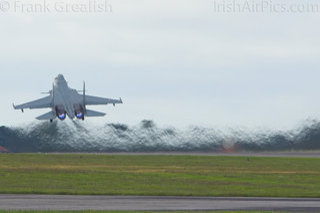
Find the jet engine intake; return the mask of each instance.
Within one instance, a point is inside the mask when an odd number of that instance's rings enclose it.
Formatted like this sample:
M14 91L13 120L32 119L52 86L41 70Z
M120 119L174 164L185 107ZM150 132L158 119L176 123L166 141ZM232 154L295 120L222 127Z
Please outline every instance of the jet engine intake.
M84 120L84 111L82 106L80 105L75 105L74 108L74 110L76 118Z
M83 112L80 111L75 113L77 118L80 119L82 119L84 115Z
M56 113L57 117L61 120L65 120L67 115L67 113L63 106L56 106L55 110L56 108Z
M58 117L60 120L65 120L66 118L66 113L60 113L59 112Z

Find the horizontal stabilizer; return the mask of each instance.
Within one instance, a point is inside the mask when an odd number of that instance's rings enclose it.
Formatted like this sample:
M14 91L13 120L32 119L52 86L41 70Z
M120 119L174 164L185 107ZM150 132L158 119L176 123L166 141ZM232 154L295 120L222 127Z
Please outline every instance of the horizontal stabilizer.
M49 112L38 117L35 119L42 120L52 120L56 118L56 116L52 111L50 112Z
M86 110L86 116L89 117L101 117L106 115L106 113L99 112L91 110Z

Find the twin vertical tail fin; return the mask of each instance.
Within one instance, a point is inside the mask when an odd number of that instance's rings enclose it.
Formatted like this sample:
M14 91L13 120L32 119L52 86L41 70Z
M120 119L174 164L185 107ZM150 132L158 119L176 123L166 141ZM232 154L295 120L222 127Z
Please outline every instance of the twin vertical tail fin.
M85 85L85 80L83 83L83 102L84 112L86 115L86 98Z
M85 82L83 82L83 100L84 114L88 117L101 117L107 115L104 113L100 112L91 110L87 110L86 107L86 93Z
M54 87L54 83L52 86L52 92L51 97L52 95L51 100L52 108L54 108L54 98L55 94Z

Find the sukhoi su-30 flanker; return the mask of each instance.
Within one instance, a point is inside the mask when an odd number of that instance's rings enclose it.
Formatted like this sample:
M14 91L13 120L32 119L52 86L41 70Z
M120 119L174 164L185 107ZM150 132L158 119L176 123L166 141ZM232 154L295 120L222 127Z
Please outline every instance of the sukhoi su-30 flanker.
M86 109L86 105L102 105L113 104L115 107L115 104L123 104L121 97L119 100L115 99L104 98L86 95L85 90L85 82L83 85L83 89L81 92L84 94L79 94L77 90L69 88L64 76L60 74L55 79L52 90L48 92L49 96L30 102L23 104L17 106L13 105L14 109L20 109L23 113L24 109L36 109L49 108L53 109L49 112L36 118L36 119L41 120L48 120L51 122L56 118L61 120L65 120L67 116L71 119L77 118L83 120L87 117L95 117L104 116L107 114L99 112Z

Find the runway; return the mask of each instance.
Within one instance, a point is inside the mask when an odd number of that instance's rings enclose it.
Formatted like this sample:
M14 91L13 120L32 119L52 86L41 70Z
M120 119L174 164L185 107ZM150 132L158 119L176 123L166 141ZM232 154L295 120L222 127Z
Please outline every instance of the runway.
M241 210L246 211L251 210L274 211L284 211L313 212L320 211L320 199L312 198L243 198L203 197L172 197L150 196L84 196L62 195L0 195L0 209L3 210L126 210L157 211L190 210L200 210L204 211L211 210Z

